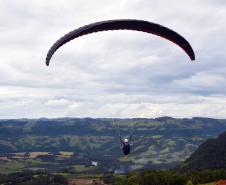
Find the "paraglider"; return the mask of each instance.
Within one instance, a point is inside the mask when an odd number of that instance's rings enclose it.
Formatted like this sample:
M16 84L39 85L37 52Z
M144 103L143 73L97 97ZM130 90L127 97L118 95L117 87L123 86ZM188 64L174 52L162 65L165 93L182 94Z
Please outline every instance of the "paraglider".
M130 154L131 148L133 144L131 140L127 139L127 138L123 140L120 138L121 142L121 148L123 152L123 153L125 156Z
M128 156L131 152L131 148L133 147L133 134L135 125L133 125L130 129L130 135L129 139L127 138L122 139L124 138L122 138L120 130L120 126L118 122L118 134L120 142L120 147L124 155L124 156Z
M97 22L83 26L72 31L68 33L55 42L49 50L46 57L46 65L48 66L53 55L61 46L72 40L81 36L82 36L96 32L102 31L117 30L129 30L140 31L156 35L171 41L183 49L190 58L191 60L195 60L195 55L193 50L191 46L187 40L180 35L174 31L168 28L158 24L142 20L126 19L121 19L117 20L109 20L105 21Z
M183 49L186 54L188 55L191 60L195 60L195 55L193 50L191 46L187 40L176 32L168 28L158 24L142 20L126 19L119 19L117 20L109 20L105 21L97 22L83 26L72 31L68 33L63 36L52 45L47 54L46 59L46 65L49 66L52 57L57 50L62 46L68 42L76 38L89 34L102 31L119 30L129 30L145 32L147 33L156 35L161 37L172 42ZM130 139L122 139L120 134L119 133L121 147L124 154L126 157L131 151L131 147L133 143L132 138L132 133Z

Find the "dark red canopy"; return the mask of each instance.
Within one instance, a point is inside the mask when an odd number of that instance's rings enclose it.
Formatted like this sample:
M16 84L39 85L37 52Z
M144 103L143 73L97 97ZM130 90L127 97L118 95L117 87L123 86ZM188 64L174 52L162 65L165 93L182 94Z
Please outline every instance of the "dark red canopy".
M131 30L140 31L157 35L171 41L181 47L187 54L190 58L191 60L195 60L195 56L192 48L186 39L185 39L180 35L174 31L161 25L146 21L140 20L135 20L126 19L122 20L111 20L99 22L97 22L87 25L84 26L74 30L68 33L55 42L49 50L48 53L46 57L46 65L48 66L52 57L56 50L66 43L78 37L88 34L101 31L116 30Z

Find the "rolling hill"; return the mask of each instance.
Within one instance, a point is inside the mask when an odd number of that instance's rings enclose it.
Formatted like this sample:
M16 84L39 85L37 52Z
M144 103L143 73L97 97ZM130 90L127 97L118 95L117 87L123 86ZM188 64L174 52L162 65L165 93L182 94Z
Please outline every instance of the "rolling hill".
M68 171L72 170L84 172L85 171L107 171L111 170L125 171L133 169L146 168L150 169L169 168L173 167L190 156L198 147L202 143L208 138L213 138L226 129L226 120L222 119L198 118L186 119L177 119L169 117L163 117L154 119L137 118L131 119L113 119L69 118L49 119L45 118L39 119L30 119L0 120L0 160L2 171L7 171L9 165L16 166L18 170L26 168L33 169L42 169ZM132 130L134 137L134 145L132 153L128 159L124 158L120 150L120 146L117 126L120 125L120 131L122 136L128 137ZM97 161L99 166L95 168L90 165L91 161ZM60 154L60 152L71 153L69 157ZM36 154L41 152L41 156ZM35 155L37 157L30 157Z

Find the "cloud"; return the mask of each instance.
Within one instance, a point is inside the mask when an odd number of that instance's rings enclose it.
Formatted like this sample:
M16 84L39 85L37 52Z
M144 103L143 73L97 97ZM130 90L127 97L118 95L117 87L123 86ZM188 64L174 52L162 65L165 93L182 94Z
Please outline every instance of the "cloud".
M66 116L77 117L156 117L165 115L179 117L205 116L210 117L225 117L226 80L225 75L226 66L225 62L226 58L225 29L226 10L224 1L202 0L198 2L194 0L183 2L176 0L169 1L127 0L103 1L105 0L90 1L86 0L68 1L59 0L53 1L36 0L32 1L24 0L18 1L8 0L0 3L0 29L1 33L0 42L0 100L1 104L0 113L0 118L37 117L62 117ZM166 40L156 36L139 32L129 31L112 31L92 34L77 39L65 45L56 52L49 67L45 67L45 56L49 48L59 37L72 30L89 23L116 18L142 19L158 23L175 30L186 38L193 46L196 56L196 61L191 62L181 48Z

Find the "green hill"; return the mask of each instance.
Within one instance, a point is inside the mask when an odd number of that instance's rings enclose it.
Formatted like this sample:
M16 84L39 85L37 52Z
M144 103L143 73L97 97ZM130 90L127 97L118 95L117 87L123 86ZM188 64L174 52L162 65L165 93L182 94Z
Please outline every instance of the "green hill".
M209 139L202 143L199 147L181 166L183 170L188 171L200 170L209 169L226 169L226 132L224 132L216 138Z

